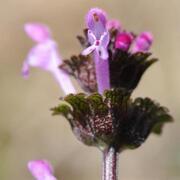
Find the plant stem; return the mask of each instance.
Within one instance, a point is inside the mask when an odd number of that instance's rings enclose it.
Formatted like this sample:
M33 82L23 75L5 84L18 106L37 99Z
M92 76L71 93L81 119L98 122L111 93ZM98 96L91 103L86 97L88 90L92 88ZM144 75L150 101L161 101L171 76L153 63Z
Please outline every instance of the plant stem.
M104 149L103 156L103 171L102 180L118 180L117 168L118 154L114 148L112 147L109 148L105 150Z

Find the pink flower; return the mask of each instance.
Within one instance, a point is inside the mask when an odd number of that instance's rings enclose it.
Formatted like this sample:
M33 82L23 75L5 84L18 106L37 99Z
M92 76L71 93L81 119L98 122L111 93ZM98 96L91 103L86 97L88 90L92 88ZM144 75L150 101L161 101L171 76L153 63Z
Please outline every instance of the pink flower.
M45 25L38 23L27 23L24 28L24 29L28 36L32 38L35 42L39 42L40 43L46 41L46 40L51 39L51 33L48 27Z
M53 169L50 163L46 160L36 160L28 162L28 168L31 173L35 178L37 180L57 180L53 175Z
M58 67L62 62L62 61L58 53L58 48L56 42L52 39L51 34L48 27L45 25L38 23L27 23L25 26L25 31L29 37L37 43L30 51L28 55L23 64L22 71L22 75L27 78L29 74L30 66L35 67L37 67L50 72L52 73L58 82L60 86L64 91L67 94L71 93L75 93L75 90L68 75L58 68Z
M130 47L132 43L133 39L133 37L131 33L123 32L118 35L117 36L115 42L115 48L120 49L124 51L127 51Z
M93 57L95 65L97 83L98 87L98 92L102 94L106 89L110 89L109 69L109 65L108 56L109 58L108 50L108 46L110 39L109 33L106 27L107 21L106 13L102 10L97 8L92 8L88 13L86 17L86 22L88 29L88 38L90 45L89 47L85 49L82 53L82 55L87 55L93 52Z
M110 30L112 29L119 30L120 32L121 28L121 22L120 24L119 20L115 19L110 19L112 20L108 20L106 26L107 29Z
M136 38L132 48L132 53L141 52L147 52L150 48L152 44L153 40L153 35L149 32L144 32L142 33Z
M106 25L107 21L106 14L103 10L96 8L94 8L89 11L86 18L86 21L88 29L88 39L91 46L90 46L82 52L82 55L87 55L93 52L94 51L96 51L101 59L106 60L108 57L108 53L107 48L110 39L108 30L106 29Z

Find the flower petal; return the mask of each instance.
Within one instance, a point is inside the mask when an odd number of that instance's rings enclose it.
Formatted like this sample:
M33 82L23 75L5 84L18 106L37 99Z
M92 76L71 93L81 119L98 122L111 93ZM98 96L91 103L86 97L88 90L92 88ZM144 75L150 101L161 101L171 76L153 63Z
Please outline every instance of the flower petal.
M93 52L96 48L97 47L93 44L94 45L87 47L89 48L84 49L81 54L85 56L86 56Z
M56 180L56 179L53 175L53 169L50 163L46 160L35 160L28 162L28 168L29 170L36 179L37 180Z
M106 26L107 19L107 15L106 15L105 11L101 10L103 9L95 8L93 8L87 13L86 18L86 23L88 28L90 29L94 29L95 23L97 22L101 22L104 27Z
M69 76L62 70L58 68L56 68L55 70L54 68L53 74L56 79L58 82L60 86L66 95L71 93L75 94L76 92L76 91L73 85Z
M96 39L96 38L92 31L90 30L88 30L88 40L91 45L95 43Z
M108 45L110 40L109 32L107 31L105 32L104 33L101 37L100 40L100 46L104 46L102 47L107 48Z
M106 32L106 23L107 21L106 14L103 10L96 8L92 8L94 9L91 9L88 13L86 17L86 22L88 29L90 29L96 37L96 39L98 39L99 40L101 36L104 32L105 30Z
M101 46L99 46L98 51L99 55L102 60L108 60L109 55L107 49Z
M53 70L53 68L58 67L60 63L60 61L58 57L55 58L54 56L56 53L57 49L56 43L53 41L47 41L44 43L40 43L33 47L30 51L28 55L26 60L25 61L26 63L24 64L28 64L30 66L36 67L40 68L44 70Z
M58 82L59 86L62 88L65 93L65 94L74 93L76 92L74 87L68 75L58 68L62 61L59 55L57 48L56 42L55 42L52 40L48 40L43 43L39 43L31 49L26 59L23 64L22 73L23 76L26 77L29 75L29 70L30 66L35 67L37 67L50 72L52 73Z
M30 38L36 42L43 42L51 38L51 34L49 29L46 25L38 23L27 23L26 25L25 23L24 29L27 34Z

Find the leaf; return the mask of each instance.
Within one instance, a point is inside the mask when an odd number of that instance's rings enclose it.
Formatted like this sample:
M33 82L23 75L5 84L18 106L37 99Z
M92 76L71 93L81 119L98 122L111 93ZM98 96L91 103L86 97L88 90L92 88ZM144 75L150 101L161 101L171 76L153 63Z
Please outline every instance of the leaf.
M149 53L142 53L130 54L130 53L119 50L116 50L115 54L112 57L110 61L110 76L111 86L115 88L123 88L129 90L127 91L131 91L135 89L139 83L143 75L148 68L158 60L156 59L149 59L149 58L151 54Z
M76 79L77 79L79 83L84 90L88 92L96 92L97 90L97 85L95 72L94 63L90 56L84 56L80 55L78 56L72 56L70 60L64 60L62 65L59 67L63 70L70 75L71 75Z
M149 98L136 98L134 102L128 107L127 115L127 119L123 123L121 132L119 135L122 142L128 147L135 148L139 147L147 138L150 134L151 132L160 134L165 123L170 122L172 121L172 117L170 116L168 111L167 108L161 106L157 103L153 101Z

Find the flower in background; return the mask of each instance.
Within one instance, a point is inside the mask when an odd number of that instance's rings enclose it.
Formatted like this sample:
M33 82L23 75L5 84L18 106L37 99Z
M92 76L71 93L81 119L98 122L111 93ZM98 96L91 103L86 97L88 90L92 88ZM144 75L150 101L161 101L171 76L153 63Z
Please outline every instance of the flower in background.
M50 163L46 160L36 160L28 162L28 168L31 173L36 179L37 180L57 180L53 175L53 169Z
M142 33L135 39L132 49L132 53L141 52L147 52L150 48L153 42L153 37L152 33L148 32L144 32Z
M109 33L106 27L107 20L105 12L100 9L96 8L92 8L87 15L86 20L87 25L88 29L88 34L87 34L89 42L91 45L82 52L82 55L87 55L94 51L96 51L100 58L104 60L105 60L108 58L108 54L107 47L109 43Z
M107 29L110 30L112 29L120 31L122 26L121 27L121 22L120 24L119 20L113 19L109 20L108 19L106 26Z
M57 46L56 42L53 40L50 32L48 27L45 25L38 23L27 23L24 28L27 35L33 40L37 43L30 51L28 55L23 64L22 70L22 74L24 77L28 77L29 73L30 66L35 67L42 68L40 69L46 70L52 73L65 93L65 94L74 93L75 93L75 90L68 75L58 68L61 63L62 65L62 61L58 53Z

